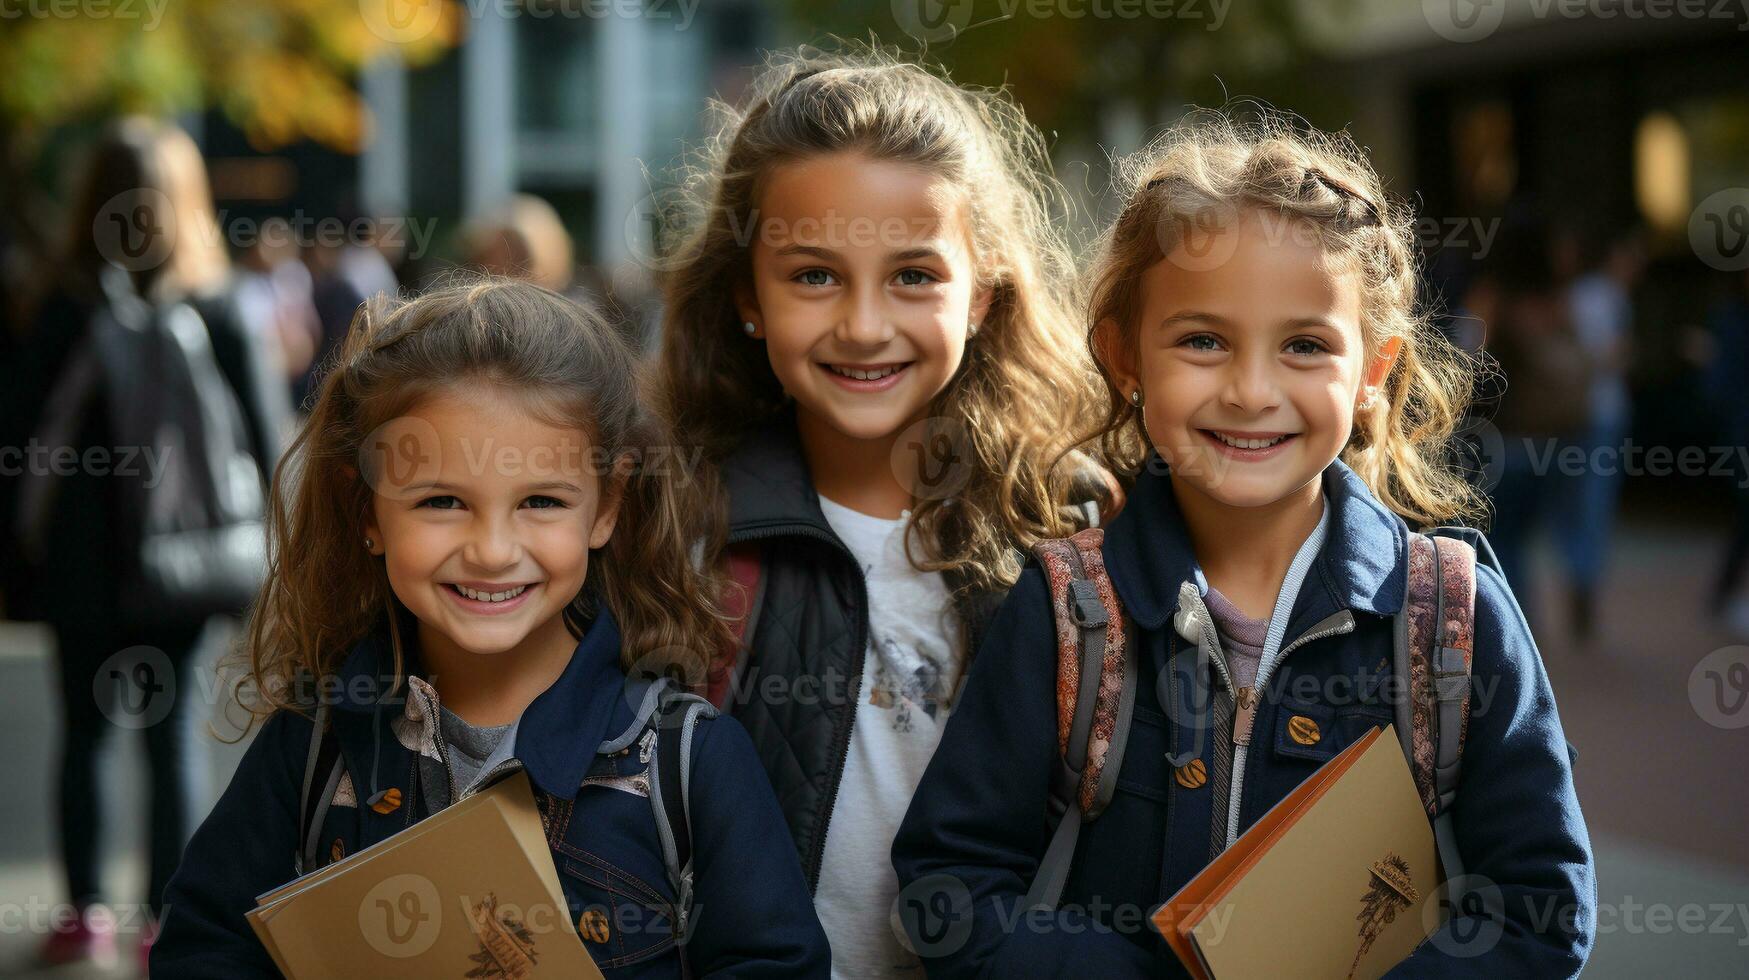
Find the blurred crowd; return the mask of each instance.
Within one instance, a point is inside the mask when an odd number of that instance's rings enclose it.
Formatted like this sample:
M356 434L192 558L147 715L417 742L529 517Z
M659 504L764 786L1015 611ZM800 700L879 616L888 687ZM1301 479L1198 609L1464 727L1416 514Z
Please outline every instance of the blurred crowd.
M1508 212L1486 259L1442 276L1436 260L1432 278L1446 296L1445 325L1460 347L1481 352L1483 365L1468 430L1476 477L1490 493L1489 539L1534 628L1564 621L1581 647L1592 645L1622 490L1627 477L1707 477L1729 486L1735 512L1703 611L1734 633L1749 638L1749 603L1742 591L1749 560L1749 334L1749 273L1716 273L1697 307L1705 311L1702 323L1661 323L1642 291L1652 259L1650 233L1642 227L1588 227L1582 222L1551 220L1528 207ZM1684 426L1705 442L1673 447L1657 432L1637 437L1633 385L1649 344L1672 345L1676 376L1694 387L1682 401L1701 415ZM1540 535L1548 538L1568 607L1560 614L1538 608L1532 557Z
M129 117L111 124L96 142L66 201L63 239L44 256L28 257L13 233L0 234L0 346L0 517L0 619L47 622L55 636L62 714L56 808L67 894L79 909L101 902L98 753L116 727L105 673L116 669L118 651L156 651L131 659L126 669L167 667L171 676L190 660L210 616L240 614L260 576L267 489L329 359L368 299L467 271L527 278L560 293L583 295L570 236L551 205L524 194L459 230L449 267L417 266L355 214L332 216L355 234L301 241L285 217L268 218L241 248L219 228L203 156L188 133L165 121ZM199 733L186 715L200 699L163 697L162 716L143 726L151 776L148 905L153 911L205 799ZM97 919L81 916L76 928L53 931L40 955L49 964L113 956L114 938ZM637 341L647 340L649 318L636 306L597 296Z

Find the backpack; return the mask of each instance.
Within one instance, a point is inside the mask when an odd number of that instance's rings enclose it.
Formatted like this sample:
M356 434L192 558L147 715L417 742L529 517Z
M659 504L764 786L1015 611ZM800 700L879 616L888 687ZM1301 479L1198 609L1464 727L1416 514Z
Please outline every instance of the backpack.
M726 571L734 587L727 590L722 600L725 617L730 624L731 640L713 657L702 688L709 703L719 708L725 706L735 679L744 673L763 604L766 584L762 558L762 544L756 540L729 545L724 552ZM1089 500L1073 506L1079 512L1084 527L1098 527L1103 517L1098 501ZM1113 485L1113 498L1121 502L1121 492Z
M693 868L690 829L690 778L692 767L692 740L699 718L715 718L719 712L701 697L677 687L670 678L640 678L627 681L628 697L638 700L637 722L616 740L597 751L618 751L636 742L646 731L655 730L656 742L650 765L650 802L662 850L665 869L675 893L673 935L683 957L693 902ZM323 701L317 703L300 794L297 850L294 856L294 871L300 876L319 867L321 825L346 766L329 720L330 705Z
M72 446L96 395L105 397L109 435L116 450L159 452L161 472L151 474L151 460L119 455L110 481L117 505L121 564L120 615L128 623L201 620L212 614L239 612L250 604L266 574L265 495L237 398L217 365L208 328L198 312L186 302L155 303L139 296L125 270L106 265L99 278L103 296L47 399L35 438L49 446ZM27 558L39 561L51 543L44 540L57 489L57 478L46 473L28 476L20 492L17 519L21 547Z
M713 657L704 684L704 696L710 704L719 708L727 704L733 681L744 673L763 603L766 580L763 569L760 542L754 541L730 546L724 551L729 578L736 587L727 590L723 600L725 615L730 624L732 640Z
M1054 908L1061 898L1082 826L1097 819L1112 799L1130 728L1138 668L1129 652L1134 632L1120 605L1102 558L1103 530L1091 527L1068 538L1041 541L1033 548L1050 588L1058 642L1057 704L1059 756L1050 784L1049 822L1053 824L1051 840L1027 896L1025 908ZM1393 671L1395 690L1412 695L1394 698L1394 725L1434 832L1437 850L1447 881L1463 875L1451 819L1469 713L1477 555L1496 570L1499 565L1485 539L1471 528L1439 528L1412 534L1405 609L1394 617Z

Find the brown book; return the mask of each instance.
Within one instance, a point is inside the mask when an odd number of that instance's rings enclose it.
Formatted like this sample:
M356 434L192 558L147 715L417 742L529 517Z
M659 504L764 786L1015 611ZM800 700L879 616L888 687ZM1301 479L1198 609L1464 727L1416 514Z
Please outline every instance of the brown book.
M281 971L293 980L340 976L370 976L375 980L434 977L601 978L573 925L526 774L520 771L383 841L259 896L248 920Z
M1432 831L1394 731L1375 728L1328 762L1276 805L1155 913L1153 922L1190 973L1201 980L1249 980L1253 978L1378 978L1404 959L1440 924L1441 907L1434 897L1440 878Z

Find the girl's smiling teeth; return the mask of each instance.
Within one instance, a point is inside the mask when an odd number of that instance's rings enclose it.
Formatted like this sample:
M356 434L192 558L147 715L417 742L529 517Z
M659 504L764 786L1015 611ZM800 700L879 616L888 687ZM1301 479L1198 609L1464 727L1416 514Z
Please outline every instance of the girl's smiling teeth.
M1293 437L1297 433L1231 433L1208 429L1202 429L1203 433L1232 448L1242 450L1261 450L1271 448Z
M530 585L526 583L495 591L479 590L456 583L446 583L449 588L470 599L487 602L502 602L515 598L523 593Z
M859 381L877 381L895 374L909 366L909 362L866 366L843 365L828 363L822 364L826 369L837 375Z

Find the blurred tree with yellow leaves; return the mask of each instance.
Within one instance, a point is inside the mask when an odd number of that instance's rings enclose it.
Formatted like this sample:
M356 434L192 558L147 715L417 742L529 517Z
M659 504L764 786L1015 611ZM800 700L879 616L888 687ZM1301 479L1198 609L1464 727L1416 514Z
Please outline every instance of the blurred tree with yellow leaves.
M373 123L355 85L358 72L380 56L393 55L413 65L432 59L461 40L465 10L457 0L16 0L0 22L0 179L9 231L27 250L47 254L42 215L49 195L30 179L47 140L59 130L133 113L169 116L216 108L259 149L267 150L305 139L354 154L369 141Z

